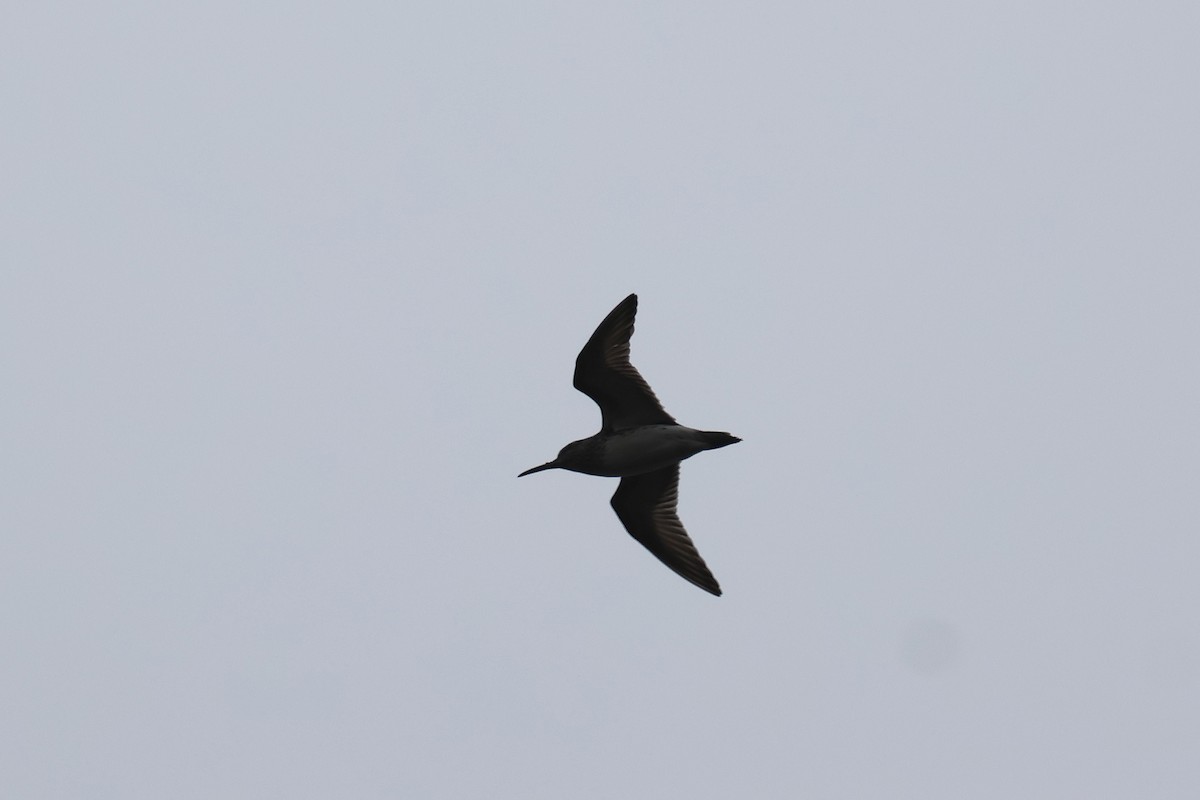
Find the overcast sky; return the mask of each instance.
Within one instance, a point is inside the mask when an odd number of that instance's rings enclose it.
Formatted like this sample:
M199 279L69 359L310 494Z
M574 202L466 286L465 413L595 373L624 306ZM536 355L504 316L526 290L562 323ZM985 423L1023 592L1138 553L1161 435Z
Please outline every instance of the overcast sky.
M17 3L0 15L0 796L37 799L388 798L1192 799L1200 782L1200 90L1200 6L1179 2L476 3ZM630 291L641 297L632 359L679 421L745 439L684 463L679 512L726 594L715 599L675 576L627 536L607 503L616 481L562 472L515 478L599 427L598 409L570 386L574 357L597 323Z

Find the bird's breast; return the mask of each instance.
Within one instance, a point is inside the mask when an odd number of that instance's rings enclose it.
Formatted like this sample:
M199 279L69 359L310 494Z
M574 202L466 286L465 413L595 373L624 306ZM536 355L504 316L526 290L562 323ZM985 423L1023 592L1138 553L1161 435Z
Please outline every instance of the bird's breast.
M616 432L605 437L603 451L596 474L614 477L621 477L654 471L679 462L707 448L701 432L687 427L676 425L648 425Z

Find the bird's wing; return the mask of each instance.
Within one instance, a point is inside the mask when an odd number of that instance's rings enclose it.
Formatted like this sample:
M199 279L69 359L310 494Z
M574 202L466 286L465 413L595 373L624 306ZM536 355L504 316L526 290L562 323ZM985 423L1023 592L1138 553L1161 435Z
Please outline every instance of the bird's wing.
M600 324L578 355L574 376L574 386L598 403L602 413L602 432L609 432L643 425L662 424L675 424L675 420L665 410L649 386L629 361L630 343L637 306L637 295L632 293L613 309Z
M656 471L622 478L619 486L611 501L612 506L629 533L663 563L686 580L717 596L721 595L721 588L687 534L677 514L679 465L675 465Z

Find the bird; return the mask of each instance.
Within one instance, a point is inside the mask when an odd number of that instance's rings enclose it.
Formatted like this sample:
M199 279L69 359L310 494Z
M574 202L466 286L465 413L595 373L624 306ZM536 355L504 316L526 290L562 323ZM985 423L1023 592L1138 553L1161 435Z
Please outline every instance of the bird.
M556 468L597 476L621 478L610 504L630 535L670 569L689 582L714 595L721 596L721 587L692 542L677 514L680 462L702 451L720 448L742 441L731 433L700 430L680 425L664 408L653 391L630 361L630 345L638 303L637 294L630 294L604 318L577 356L573 384L600 407L602 422L599 433L567 444L553 460L521 472L518 477Z

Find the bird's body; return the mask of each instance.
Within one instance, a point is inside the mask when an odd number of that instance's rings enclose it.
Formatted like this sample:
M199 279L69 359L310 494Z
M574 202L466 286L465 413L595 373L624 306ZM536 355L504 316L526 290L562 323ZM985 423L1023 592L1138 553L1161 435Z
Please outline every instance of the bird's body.
M589 438L570 443L559 456L556 467L587 474L608 477L630 477L674 465L702 451L731 444L740 440L723 433L703 431L678 425L657 424L634 427L607 433L601 432Z
M559 468L593 475L623 478L611 504L629 533L672 570L704 590L720 596L720 587L691 542L676 513L679 463L697 453L735 443L741 440L725 432L703 431L679 425L662 407L651 389L629 361L629 346L638 299L632 293L603 320L577 357L574 385L600 405L603 426L598 434L566 445L555 460L523 472L521 476L548 469Z

